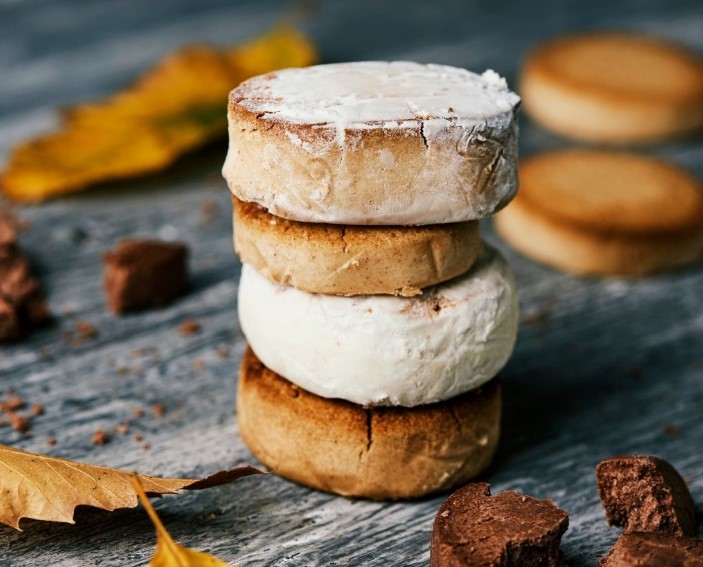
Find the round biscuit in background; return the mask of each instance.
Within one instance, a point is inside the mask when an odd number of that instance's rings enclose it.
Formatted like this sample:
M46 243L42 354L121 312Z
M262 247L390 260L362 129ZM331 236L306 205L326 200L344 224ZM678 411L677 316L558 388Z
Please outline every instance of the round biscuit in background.
M321 398L298 387L264 366L256 357L251 349L247 349L240 369L237 399L237 420L242 438L255 456L278 475L313 488L342 495L383 500L416 498L463 484L487 468L493 457L499 440L501 409L501 388L499 380L493 379L479 388L444 402L412 408L368 408L338 399Z
M517 198L495 218L495 225L500 235L517 250L536 260L572 273L600 275L644 275L680 267L694 262L703 255L703 186L700 181L679 167L644 156L627 153L576 149L539 154L522 161L520 169L521 189Z
M569 138L594 142L617 143L657 141L690 133L703 127L703 60L695 53L675 43L641 34L620 32L598 32L556 38L536 47L526 59L520 82L520 91L527 114L543 127Z
M232 197L234 205L234 240L235 248L242 261L251 265L260 273L272 281L291 286L306 292L336 295L356 295L385 294L407 296L420 295L422 289L454 278L469 270L481 251L479 223L475 221L411 227L338 225L292 221L271 214L255 203L244 202Z

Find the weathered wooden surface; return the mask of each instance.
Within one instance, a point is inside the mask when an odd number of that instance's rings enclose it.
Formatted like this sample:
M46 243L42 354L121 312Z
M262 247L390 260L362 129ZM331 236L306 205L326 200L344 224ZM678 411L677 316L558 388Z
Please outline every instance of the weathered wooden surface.
M229 199L218 173L225 149L222 143L158 176L20 210L32 224L21 240L40 272L59 325L18 346L0 347L0 389L13 388L31 403L43 403L47 413L34 419L31 438L0 428L1 441L26 449L158 474L197 475L253 460L236 433L234 377L244 344L236 319L238 264L231 253ZM507 250L486 225L485 236L506 251L516 273L528 322L522 325L516 352L505 371L505 427L496 464L486 476L495 491L514 488L539 497L551 497L570 513L571 525L562 546L570 566L593 566L618 535L606 525L595 491L593 468L598 459L619 452L648 452L670 459L688 479L698 506L703 508L703 267L642 281L579 279L541 267ZM165 0L142 2L60 0L52 2L0 1L0 157L14 141L52 125L55 106L104 94L128 80L162 54L189 40L233 42L265 28L280 15L284 3ZM405 58L454 64L476 69L492 67L514 80L522 56L534 42L558 32L603 26L654 31L703 50L703 7L695 0L563 3L557 0L499 6L489 2L377 2L359 0L322 3L307 27L320 43L325 60ZM431 523L442 496L415 503L356 502L307 490L273 476L244 479L229 487L164 499L155 504L176 539L240 565L427 565ZM145 565L155 543L151 526L141 509L111 513L80 511L77 526L25 522L23 534L0 526L0 565ZM101 253L121 237L135 234L185 240L191 245L193 284L189 295L170 308L118 319L106 313L101 288ZM703 177L703 144L700 139L647 150L687 165ZM522 152L529 153L565 144L523 120ZM95 428L114 429L122 420L132 420L131 432L97 448L90 443ZM96 325L99 336L76 346L64 334L79 318ZM202 333L181 338L175 327L189 316L202 323ZM206 222L200 209L205 201L218 203L215 217ZM149 410L153 403L164 403L168 412L160 419ZM151 449L144 451L131 435L141 433ZM667 424L680 428L680 435L665 434ZM135 407L147 410L143 419L133 417ZM45 443L49 436L58 438L54 448Z

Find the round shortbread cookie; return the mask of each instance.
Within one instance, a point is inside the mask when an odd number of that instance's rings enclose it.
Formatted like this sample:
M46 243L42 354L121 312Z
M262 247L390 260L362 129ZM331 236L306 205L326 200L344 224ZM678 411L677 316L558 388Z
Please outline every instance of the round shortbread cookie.
M515 282L507 262L494 250L487 245L471 270L458 278L428 289L420 297L404 298L379 295L344 297L308 293L272 282L245 263L241 274L238 308L241 328L253 350L265 365L297 385L322 397L343 399L366 406L391 405L415 406L445 400L477 387L493 378L506 363L512 351L517 334L518 302Z
M321 398L296 386L265 367L248 348L242 362L237 395L237 420L241 436L254 455L277 474L313 488L348 496L376 499L409 499L452 488L473 478L490 464L499 439L501 408L501 389L496 378L478 389L444 402L413 408L365 408L342 400Z
M323 65L274 72L247 80L231 92L228 112L230 143L223 173L234 196L244 201L260 203L275 215L297 221L370 225L425 225L474 220L492 214L510 201L517 188L517 95L508 90L505 80L491 70L479 75L454 67L403 62L361 62Z
M691 132L703 126L703 61L696 54L670 42L638 34L619 32L604 32L560 37L537 47L528 57L524 65L520 86L526 110L531 117L545 127L567 137L600 142L624 142L653 141Z
M414 227L377 227L297 222L276 217L257 204L240 201L233 197L234 207L234 240L235 248L242 261L251 265L260 273L273 281L288 285L307 292L338 295L383 294L411 296L420 294L422 289L451 279L469 270L481 251L478 221Z
M518 250L535 259L574 273L606 275L642 275L690 264L703 255L703 185L694 177L677 167L639 155L589 150L568 150L544 154L524 160L520 168L521 192L513 203L495 218L497 231Z

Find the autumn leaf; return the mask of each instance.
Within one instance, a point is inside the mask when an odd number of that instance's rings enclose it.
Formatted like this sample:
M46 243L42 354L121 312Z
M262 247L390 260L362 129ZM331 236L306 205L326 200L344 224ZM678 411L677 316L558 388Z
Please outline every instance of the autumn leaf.
M126 89L106 99L69 108L61 112L61 129L20 144L13 149L0 181L3 191L14 200L39 201L54 196L77 191L100 182L131 177L163 169L185 153L226 134L226 106L228 92L246 78L280 68L306 66L318 60L315 48L306 36L291 28L282 27L252 41L230 48L216 48L205 44L188 46L167 56Z
M155 527L157 536L157 545L155 553L150 562L150 567L224 567L229 565L209 554L184 547L175 543L161 521L144 491L140 479L137 475L132 475L132 483L135 491Z
M0 522L20 530L20 519L27 518L48 521L74 523L73 516L76 507L84 505L112 511L119 508L131 508L137 505L138 499L131 480L132 473L123 470L31 453L0 444ZM139 479L147 493L152 495L173 494L181 489L200 490L232 482L244 476L266 473L250 466L244 466L225 471L221 471L203 479L164 478L139 474Z

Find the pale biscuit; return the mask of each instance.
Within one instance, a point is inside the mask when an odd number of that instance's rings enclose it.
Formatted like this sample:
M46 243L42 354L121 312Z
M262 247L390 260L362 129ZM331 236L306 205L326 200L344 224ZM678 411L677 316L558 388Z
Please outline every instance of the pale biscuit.
M234 240L235 248L242 261L251 265L260 273L275 282L292 286L305 292L338 295L380 294L412 296L422 293L422 289L451 279L469 270L481 251L478 221L418 227L396 227L337 225L291 221L272 215L259 205L240 201L233 197L234 209Z
M694 262L703 255L703 187L699 181L678 167L638 155L590 150L567 150L544 154L524 160L521 166L521 192L517 199L496 217L495 223L498 231L512 246L532 258L574 273L604 275L643 275L683 266Z
M601 142L636 142L653 141L692 132L703 126L703 61L694 53L672 43L643 35L620 32L605 32L560 37L539 46L528 56L523 69L520 87L526 110L532 118L546 128L570 138Z
M473 220L491 215L509 202L517 188L517 109L520 99L508 89L504 80L491 70L479 75L453 67L402 62L364 62L325 65L275 72L245 81L230 94L228 117L230 142L223 173L233 194L242 201L257 202L277 216L299 221L362 225L425 225Z
M445 402L414 408L369 409L341 400L321 398L295 386L262 365L250 349L245 354L240 371L237 401L237 417L241 436L256 457L281 476L316 489L348 496L376 499L409 499L452 488L476 476L490 464L498 442L501 411L501 390L499 381L495 379L478 389Z

